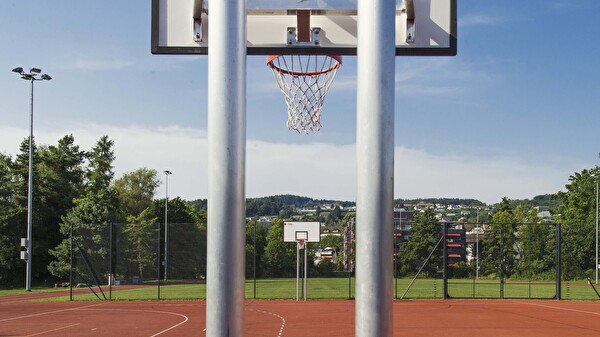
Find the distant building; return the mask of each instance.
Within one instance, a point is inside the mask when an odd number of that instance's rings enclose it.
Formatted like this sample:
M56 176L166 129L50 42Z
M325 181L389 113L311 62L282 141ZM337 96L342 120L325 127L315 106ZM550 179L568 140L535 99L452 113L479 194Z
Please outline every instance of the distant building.
M543 220L548 220L552 219L552 215L549 209L549 206L536 206L535 208L537 211L537 216Z
M426 210L427 209L431 208L435 208L435 205L432 203L420 202L415 205L414 209L421 212Z
M448 265L452 266L460 262L467 262L467 250L466 233L465 229L462 224L451 223L447 223L444 225L448 226L446 239L447 259Z
M394 236L402 241L406 241L410 236L410 230L412 225L414 221L414 211L409 211L402 209L394 209Z
M334 226L321 226L321 237L328 235L340 236L342 235L342 231L338 228Z

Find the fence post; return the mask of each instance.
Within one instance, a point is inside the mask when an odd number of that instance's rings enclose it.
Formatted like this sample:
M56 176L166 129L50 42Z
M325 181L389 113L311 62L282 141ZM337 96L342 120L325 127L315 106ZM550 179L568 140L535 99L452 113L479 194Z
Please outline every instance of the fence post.
M161 284L160 280L161 260L160 254L161 250L160 249L161 247L160 242L161 244L160 235L161 231L160 230L160 223L157 223L157 283L157 299L159 300L161 299L160 294L160 288Z
M443 298L444 300L448 299L448 250L447 246L448 242L447 240L448 228L447 223L442 222L443 230Z
M257 284L256 283L256 225L257 221L255 218L253 221L253 241L254 239L253 246L253 298L256 299Z
M562 275L561 267L562 263L561 248L562 244L561 239L561 224L557 222L556 227L556 299L561 301L561 281Z
M108 277L109 287L109 300L112 300L112 293L113 273L112 259L113 251L113 244L112 240L113 230L113 224L112 221L109 225L109 273Z
M503 224L500 224L500 299L504 299L504 264L505 258L504 253L505 255L504 248L504 241L503 228Z
M73 260L73 224L71 221L70 230L70 261L69 282L69 300L73 302L73 267L74 269Z

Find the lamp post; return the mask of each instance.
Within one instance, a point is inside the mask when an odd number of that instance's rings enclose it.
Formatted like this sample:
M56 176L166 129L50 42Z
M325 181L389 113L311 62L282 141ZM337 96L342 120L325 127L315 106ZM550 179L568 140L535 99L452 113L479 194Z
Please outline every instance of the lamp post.
M29 135L29 151L28 188L27 225L26 252L25 256L26 266L26 272L25 291L31 291L32 265L32 219L33 169L33 138L34 94L34 82L40 80L51 80L50 76L46 74L39 75L42 69L34 67L30 68L29 73L25 72L22 67L16 67L12 71L19 74L22 79L30 81L30 112Z
M173 173L167 170L166 170L164 171L165 177L165 222L164 220L165 226L164 251L164 280L167 281L167 255L168 249L167 251L168 245L168 176L172 174Z

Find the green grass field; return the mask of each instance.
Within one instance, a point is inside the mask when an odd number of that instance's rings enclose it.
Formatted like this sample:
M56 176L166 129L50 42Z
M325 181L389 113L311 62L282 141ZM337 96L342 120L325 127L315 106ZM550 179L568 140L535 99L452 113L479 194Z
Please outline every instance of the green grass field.
M256 288L253 280L247 280L245 284L246 299L296 299L296 279L290 278L282 279L261 279L256 281ZM309 278L308 283L307 298L312 300L327 299L345 299L354 298L354 279L342 278ZM479 280L475 283L467 278L462 280L449 280L448 287L448 293L451 298L482 298L496 299L501 298L499 280ZM555 284L550 282L513 282L504 283L503 298L532 299L553 299L556 294ZM164 285L160 287L160 299L166 299L189 300L206 298L206 284L178 284ZM441 279L417 279L403 298L408 299L443 299L443 284ZM148 285L133 289L120 290L118 286L112 286L112 294L108 294L108 287L103 287L106 297L115 300L150 300L158 298L158 288L154 285ZM563 299L597 300L598 297L591 287L584 282L564 282L561 290ZM393 281L396 287L393 295L397 298L401 298L412 279L397 279ZM97 300L96 296L92 294L75 294L74 300ZM51 299L54 300L69 300L68 295ZM298 286L302 289L302 283ZM300 289L300 298L302 294Z
M25 293L24 288L14 288L12 289L0 289L0 296L9 295L21 294ZM36 287L32 287L32 293L38 293L45 292L43 293L49 292L65 290L65 288Z

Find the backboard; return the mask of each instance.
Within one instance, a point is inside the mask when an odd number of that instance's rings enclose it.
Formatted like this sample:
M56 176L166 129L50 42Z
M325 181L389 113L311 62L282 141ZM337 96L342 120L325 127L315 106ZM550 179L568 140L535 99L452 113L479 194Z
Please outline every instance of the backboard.
M284 242L296 242L300 239L302 239L306 242L320 242L320 222L284 222Z
M290 54L315 54L356 55L357 41L357 0L247 0L247 55ZM456 0L396 0L396 56L455 56L457 49ZM210 25L210 0L152 0L152 24L151 41L153 54L208 54L208 32Z

